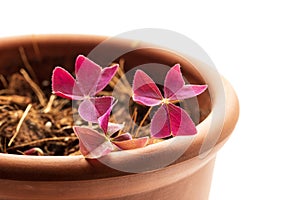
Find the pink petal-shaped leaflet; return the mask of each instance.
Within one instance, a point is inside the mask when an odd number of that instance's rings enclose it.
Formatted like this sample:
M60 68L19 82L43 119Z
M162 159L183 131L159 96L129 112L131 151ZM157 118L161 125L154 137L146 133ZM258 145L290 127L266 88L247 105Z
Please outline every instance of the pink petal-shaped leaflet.
M110 141L103 135L92 129L85 127L74 126L73 128L74 132L77 136L79 138L79 142L80 150L82 154L85 158L95 159L103 156L106 155L111 152L114 148Z
M202 93L207 89L207 85L193 85L189 84L191 85L185 85L175 93L167 99L172 100L182 100L197 96L198 95Z
M133 100L138 103L144 105L148 106L152 106L159 105L160 104L163 97L159 89L153 80L144 72L140 70L137 70L134 76L133 83Z
M170 122L168 114L167 106L164 103L155 113L151 121L150 132L151 132L151 136L155 138L163 138L167 137L171 135L171 131Z
M80 104L78 110L79 114L85 121L97 123L98 122L98 118L105 114L107 115L107 111L111 108L113 101L114 98L110 96L107 96L103 97L99 97L86 99L82 102Z
M116 141L112 141L112 143L116 145L118 147L123 150L127 150L139 148L143 147L147 145L148 141L149 138L147 137L140 137L142 138L130 139L132 140Z
M108 85L110 81L116 73L118 69L119 65L117 64L115 65L114 65L110 67L106 67L102 69L100 80L96 83L96 89L95 94L96 94L100 91L101 91Z
M76 75L82 66L82 64L87 58L86 57L82 55L78 55L76 59L75 66L75 73Z
M164 138L173 135L173 136L186 135L193 135L197 133L196 127L195 126L192 120L185 110L173 104L163 104L157 111L154 115L151 122L151 135L156 138Z
M81 91L84 96L93 96L97 93L97 89L96 87L98 83L101 79L101 76L102 68L98 65L86 57L85 57L81 55L79 57L78 55L75 65L75 69L76 79L79 87Z
M185 110L173 104L168 104L167 106L169 114L169 118L171 126L171 132L173 136L193 135L195 135L197 132L196 128L194 123L188 114Z
M180 64L176 64L169 70L166 76L164 86L164 90L165 98L169 99L170 100L181 100L190 98L198 95L205 91L207 87L207 85L190 85L192 84L185 85L180 68Z
M124 128L124 124L120 124L108 122L107 133L106 133L108 137L112 137L110 136L117 132ZM99 119L98 120L99 122Z
M111 98L113 102L113 97L102 97L102 99L106 99L107 102L103 102L103 100L101 101L101 105L100 105L96 107L97 111L102 115L97 119L100 127L104 132L107 136L108 135L108 131L109 119L111 111L113 107L117 102L116 100L115 103L110 105L107 109L106 108L106 106L108 106L110 102L109 103L109 98ZM106 112L102 113L104 111Z
M124 133L114 138L113 139L114 142L123 141L127 140L131 140L132 139L132 135L131 134L127 132L128 133Z
M52 91L58 96L65 98L76 100L82 100L83 98L83 96L74 79L71 74L64 69L60 67L56 67L53 71L52 78Z
M172 96L179 90L184 86L184 80L181 73L180 66L181 65L177 64L170 69L166 75L166 77L164 83L164 94L165 98L169 98Z

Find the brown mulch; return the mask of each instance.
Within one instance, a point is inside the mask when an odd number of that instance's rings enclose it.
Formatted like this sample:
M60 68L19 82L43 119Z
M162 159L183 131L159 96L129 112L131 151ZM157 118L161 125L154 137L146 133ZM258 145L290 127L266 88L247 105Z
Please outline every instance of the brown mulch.
M7 78L1 75L0 82L2 86L0 92L0 152L3 153L20 154L35 155L70 155L78 152L78 141L72 129L74 123L73 114L77 112L71 105L71 101L57 97L51 94L49 81L44 81L41 86L37 85L30 77L24 69L20 69L20 73L16 73Z

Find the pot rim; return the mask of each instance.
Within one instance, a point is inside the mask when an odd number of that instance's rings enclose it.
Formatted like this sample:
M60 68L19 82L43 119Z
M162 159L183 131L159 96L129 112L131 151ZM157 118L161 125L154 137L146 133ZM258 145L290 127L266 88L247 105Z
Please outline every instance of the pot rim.
M96 171L99 175L91 175L92 178L98 178L125 175L129 172L116 170L106 166L102 162L95 162L92 160L86 160L82 155L72 156L26 156L0 153L0 175L10 172L16 172L17 169L23 169L25 174L29 170L28 166L32 165L34 169L39 171L37 176L32 178L37 180L51 179L51 175L59 171L68 173L59 173L61 176L60 180L72 180L75 173L81 174L87 171L92 174ZM210 95L217 101L212 101L211 112L197 127L198 133L193 138L192 144L186 150L181 157L171 164L172 165L191 159L199 155L199 148L203 143L210 129L214 111L219 106L225 106L224 118L217 121L221 124L220 136L212 149L207 149L207 152L210 152L210 156L218 151L228 138L233 130L238 119L239 111L239 106L237 97L232 87L227 80L220 76L219 77L223 85L223 91L225 95L225 102L218 101L220 88L217 88L211 75L204 70L201 75L209 86ZM175 147L169 148L165 148L172 142L176 142L176 137L159 143L153 144L142 148L131 150L112 152L104 158L104 162L109 161L121 166L131 165L142 160L149 159L154 159L153 162L162 155L172 154ZM30 41L34 38L35 41L43 43L57 42L71 42L79 39L83 42L98 42L107 38L106 36L67 34L45 34L41 35L15 36L4 38L0 38L1 42L1 46L16 45L26 41ZM180 149L184 148L184 142L178 142L176 148ZM200 62L204 69L210 67ZM47 178L43 177L42 173L48 174ZM84 175L78 179L87 179ZM149 168L149 170L153 170L157 168ZM26 177L25 180L30 179L30 177ZM224 103L224 105L219 104Z

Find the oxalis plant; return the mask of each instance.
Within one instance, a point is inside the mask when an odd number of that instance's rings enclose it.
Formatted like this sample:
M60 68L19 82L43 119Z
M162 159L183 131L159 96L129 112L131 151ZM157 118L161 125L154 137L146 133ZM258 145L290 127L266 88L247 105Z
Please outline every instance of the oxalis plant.
M103 68L98 65L83 55L79 55L76 60L75 65L75 78L67 71L61 67L57 67L53 70L52 83L52 89L54 94L61 97L79 101L78 113L82 120L86 121L88 125L84 126L74 126L73 129L79 140L80 151L85 158L99 158L110 153L111 151L124 150L139 148L146 146L151 138L165 139L171 137L193 135L197 133L195 125L188 113L183 109L176 105L182 100L197 96L207 89L207 85L199 85L185 84L180 68L179 64L174 65L167 73L164 81L163 94L154 81L143 70L137 70L134 75L132 87L132 99L135 103L152 108L153 107L158 107L151 120L150 125L150 133L148 136L136 137L131 133L124 131L124 124L112 123L110 117L113 108L119 101L112 96L104 96L99 95L109 83L115 75L119 67L118 64ZM98 123L99 128L95 129L91 124Z

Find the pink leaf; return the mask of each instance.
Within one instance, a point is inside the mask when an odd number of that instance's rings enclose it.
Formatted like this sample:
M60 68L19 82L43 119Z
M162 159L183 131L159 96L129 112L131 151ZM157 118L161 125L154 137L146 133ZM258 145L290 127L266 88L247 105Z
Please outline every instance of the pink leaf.
M166 76L164 84L164 94L165 98L168 98L172 96L179 90L184 86L184 82L180 69L180 65L178 64L176 64L169 70Z
M98 92L97 91L96 87L99 81L101 81L101 74L102 68L98 65L86 57L85 57L81 55L79 56L78 56L76 61L75 68L76 79L78 83L79 88L81 89L83 97L84 96L94 96Z
M85 127L74 126L73 129L75 133L79 139L79 142L80 150L82 154L85 158L88 158L92 159L101 157L108 154L109 153L113 150L113 147L110 141L103 135L92 129Z
M78 55L76 59L75 66L75 74L77 74L81 67L83 62L87 59L86 57L82 55Z
M151 135L156 138L165 138L170 136L187 135L193 135L197 133L194 123L186 111L179 107L174 105L168 100L181 100L189 98L196 96L200 94L207 89L207 85L186 85L182 76L179 64L176 64L169 70L166 76L164 84L164 98L158 88L152 79L146 74L140 70L137 71L134 77L133 84L133 100L141 104L149 106L162 105L156 112L153 117L151 123Z
M96 87L96 93L98 93L98 92L103 90L109 83L110 81L116 73L118 69L119 65L117 64L110 67L107 67L103 68L103 69L101 73L100 81L97 82Z
M160 104L163 97L159 89L156 85L154 81L144 72L140 70L137 70L134 76L133 83L133 94L134 92L133 99L134 101L143 105L149 106L153 106L158 105Z
M169 114L170 125L171 129L171 134L174 136L193 135L197 133L197 131L194 123L186 111L179 107L173 104L168 104L167 106Z
M53 71L52 80L52 90L54 93L55 94L61 97L75 100L79 100L83 99L81 92L76 83L74 78L73 78L71 74L64 69L60 67L56 67Z
M107 131L107 136L110 137L110 136L124 128L124 124L110 123L109 121Z
M87 99L80 103L78 111L80 116L85 120L91 122L97 123L98 122L98 118L102 116L103 115L105 115L106 119L108 117L109 119L109 116L114 98L110 96L105 96L107 97L99 97Z
M104 89L108 84L117 71L118 70L118 66L117 64L110 67L107 67L103 69L97 64L86 57L82 55L79 55L76 60L75 67L76 78L80 87L82 91L83 95L92 97L96 95L96 94Z
M171 134L170 120L169 119L167 107L164 103L156 112L153 117L151 121L151 127L150 125L151 133L152 137L157 138L164 138L170 136Z
M129 140L119 141L113 141L113 145L114 144L121 149L124 150L134 149L143 147L147 145L148 141L149 138L147 137L141 137L143 138L138 138Z
M124 141L127 140L131 140L132 139L132 135L129 133L124 133L114 138L113 139L114 142Z
M207 89L207 85L184 85L184 86L171 96L170 95L169 100L181 100L186 99L197 96L198 95L202 93Z
M101 104L97 106L97 110L101 115L97 120L100 127L104 132L107 136L108 132L108 130L109 120L110 114L113 107L117 102L117 101L113 104L112 105L113 99L113 97L102 97L103 100L104 98L106 102L102 102L104 101L102 100ZM109 102L109 98L111 98L111 102ZM105 107L109 105L111 105L107 108ZM104 110L105 112L102 114L102 113Z
M186 112L181 108L172 104L163 104L157 111L154 115L151 122L151 135L155 138L164 138L168 137L172 135L174 136L185 135L193 135L197 133L197 131L194 124L192 120Z
M168 72L165 79L164 92L165 98L167 98L170 100L181 100L193 97L198 95L205 91L207 87L207 85L183 85L185 84L182 75L179 64L177 64L171 68Z

